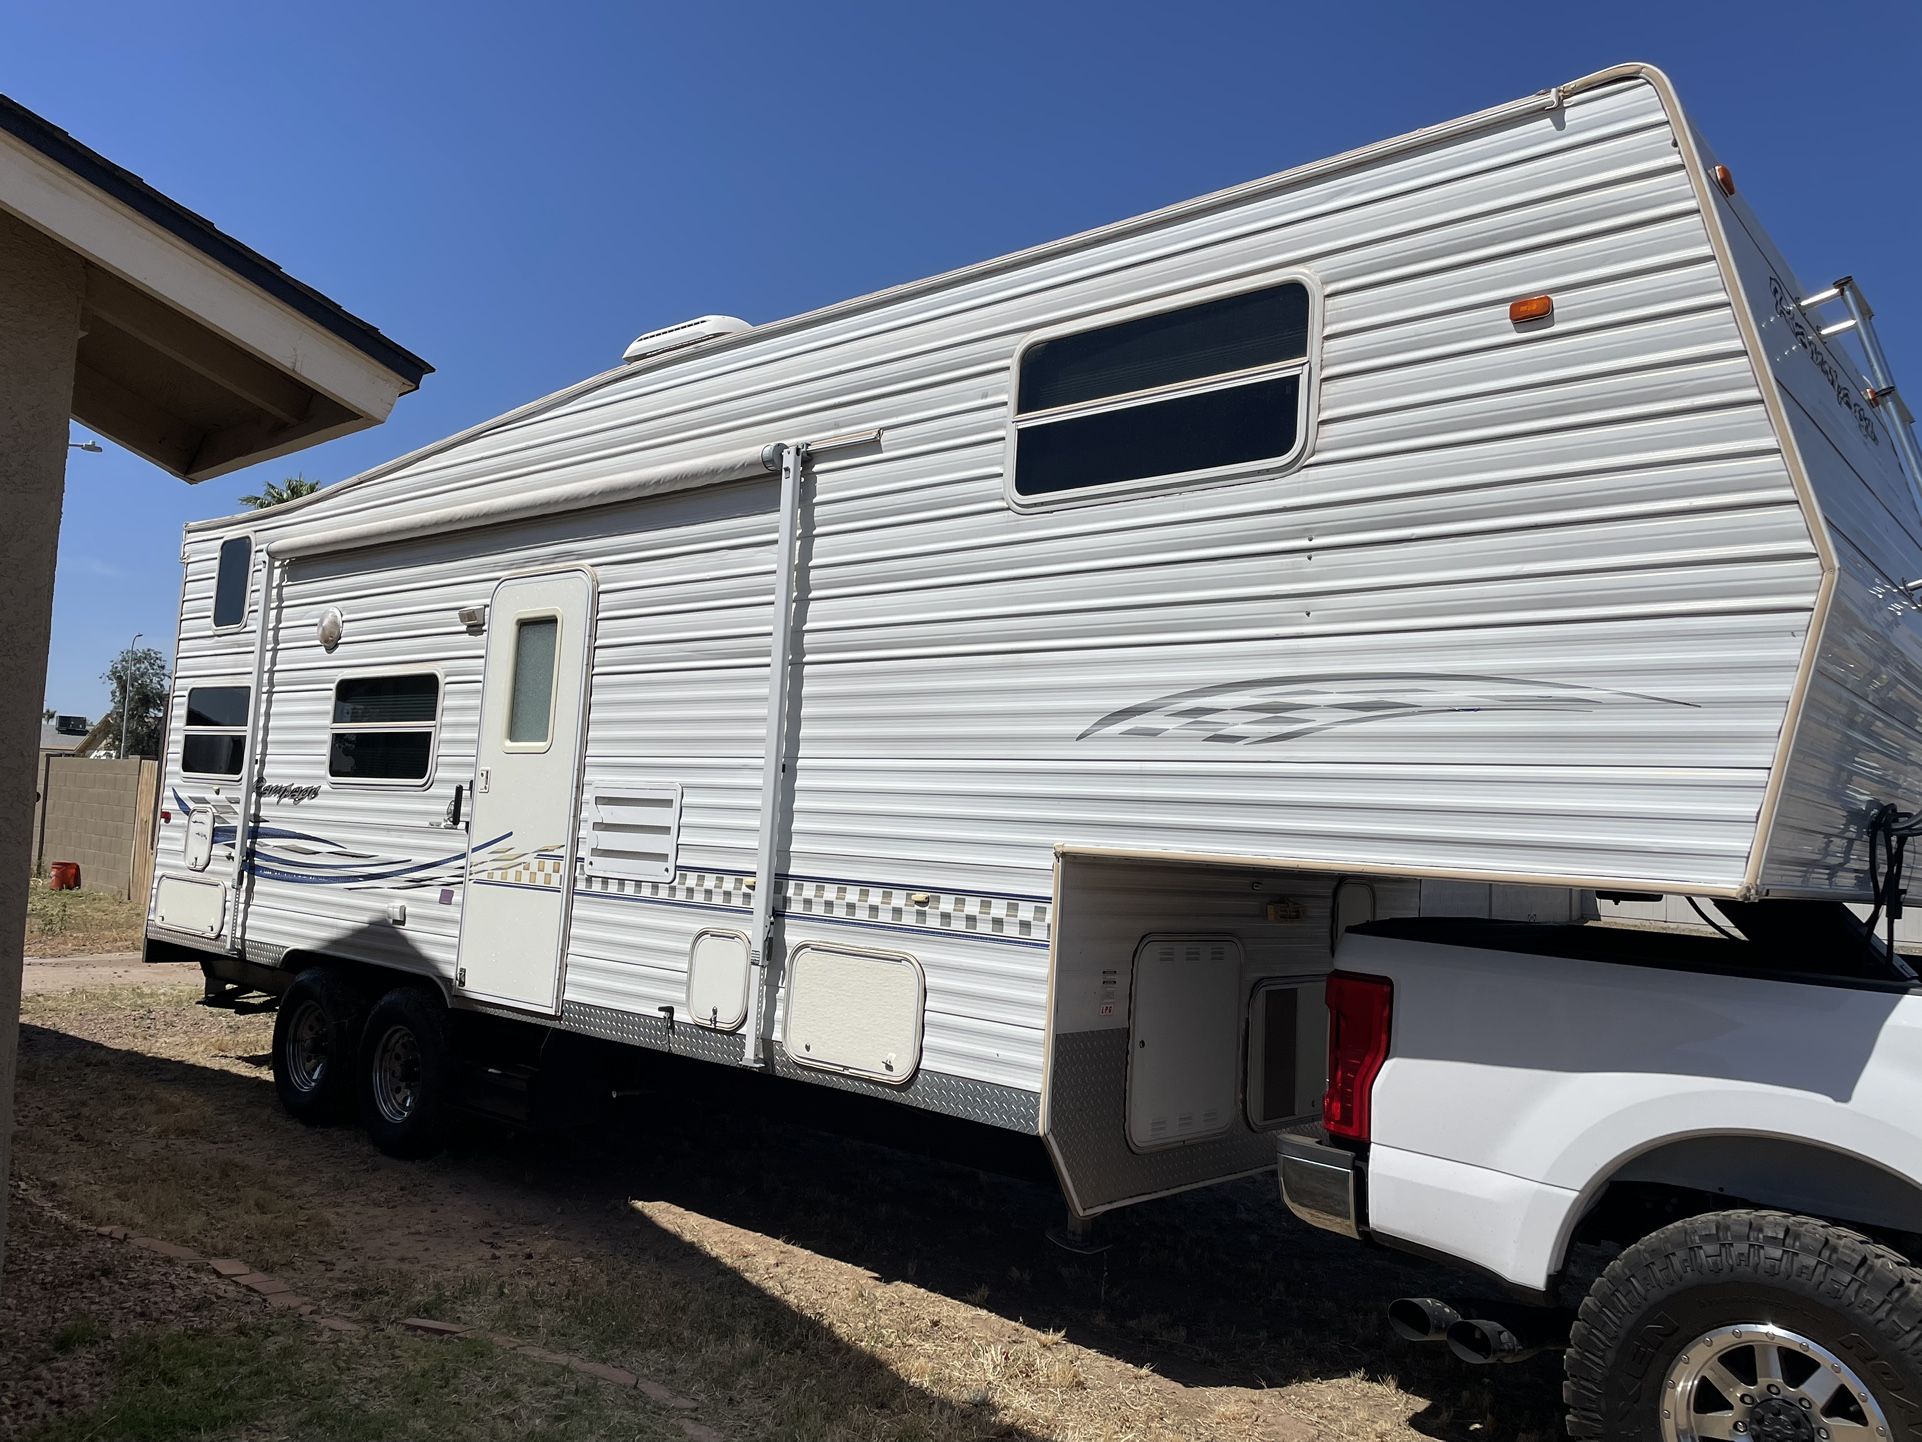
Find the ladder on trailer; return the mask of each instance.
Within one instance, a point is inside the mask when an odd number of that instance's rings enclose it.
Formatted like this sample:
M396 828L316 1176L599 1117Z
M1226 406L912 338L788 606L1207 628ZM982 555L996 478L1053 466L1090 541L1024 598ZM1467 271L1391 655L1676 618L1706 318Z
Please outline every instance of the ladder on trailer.
M1873 327L1873 311L1851 276L1843 276L1829 288L1801 301L1799 306L1817 324L1821 337L1828 339L1853 330L1858 338L1869 369L1869 383L1863 394L1871 408L1888 408L1890 431L1919 510L1922 510L1922 456L1913 433L1914 417L1900 393ZM1838 302L1847 310L1846 318L1824 326L1815 312Z

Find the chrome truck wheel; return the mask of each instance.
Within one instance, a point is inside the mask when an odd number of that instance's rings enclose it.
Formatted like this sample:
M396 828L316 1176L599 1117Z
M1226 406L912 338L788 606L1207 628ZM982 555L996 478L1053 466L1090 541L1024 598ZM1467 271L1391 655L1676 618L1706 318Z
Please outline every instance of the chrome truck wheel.
M1607 1267L1582 1304L1563 1361L1570 1436L1630 1442L1922 1442L1922 1272L1889 1247L1832 1223L1774 1212L1739 1209L1676 1221L1628 1248Z
M1750 1438L1757 1442L1867 1442L1890 1437L1888 1419L1866 1381L1848 1362L1813 1339L1771 1324L1752 1322L1715 1329L1687 1344L1667 1373L1662 1422L1663 1442Z

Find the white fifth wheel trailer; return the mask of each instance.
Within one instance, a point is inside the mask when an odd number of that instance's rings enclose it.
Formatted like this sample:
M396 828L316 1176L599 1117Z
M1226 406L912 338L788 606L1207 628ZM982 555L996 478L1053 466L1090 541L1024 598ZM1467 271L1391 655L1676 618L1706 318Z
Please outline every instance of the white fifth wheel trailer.
M188 528L150 941L200 955L213 982L283 993L274 1052L282 1097L310 1118L358 1105L383 1146L422 1149L445 1114L449 1051L522 1023L855 1091L1042 1137L1077 1216L1274 1166L1276 1131L1318 1110L1325 1075L1323 977L1347 925L1457 907L1566 920L1589 892L1866 901L1871 812L1922 793L1922 623L1904 588L1922 573L1922 528L1893 399L1869 396L1659 72L1635 65L1066 240L760 327L713 316L640 339L614 369L300 501Z

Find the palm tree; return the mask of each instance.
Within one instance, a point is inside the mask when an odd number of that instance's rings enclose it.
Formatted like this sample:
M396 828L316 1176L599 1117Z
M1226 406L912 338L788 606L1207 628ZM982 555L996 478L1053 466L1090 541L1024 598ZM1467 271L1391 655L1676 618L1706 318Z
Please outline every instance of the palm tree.
M266 509L315 492L321 488L319 483L300 476L296 476L277 483L270 483L261 494L244 495L239 498L244 505L254 509Z

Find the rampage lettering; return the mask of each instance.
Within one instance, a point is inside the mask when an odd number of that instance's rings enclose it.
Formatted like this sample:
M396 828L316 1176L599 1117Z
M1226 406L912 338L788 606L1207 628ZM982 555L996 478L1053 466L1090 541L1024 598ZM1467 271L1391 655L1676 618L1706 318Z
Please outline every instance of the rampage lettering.
M321 792L318 785L298 785L287 783L270 783L262 785L259 789L259 795L262 800L279 800L296 803L317 798Z
M1778 279L1770 276L1771 296L1776 313L1787 323L1794 339L1829 384L1838 402L1851 414L1865 439L1879 447L1880 441L1878 430L1863 399L1850 379L1839 370L1815 328L1810 325L1796 301L1788 294Z

